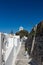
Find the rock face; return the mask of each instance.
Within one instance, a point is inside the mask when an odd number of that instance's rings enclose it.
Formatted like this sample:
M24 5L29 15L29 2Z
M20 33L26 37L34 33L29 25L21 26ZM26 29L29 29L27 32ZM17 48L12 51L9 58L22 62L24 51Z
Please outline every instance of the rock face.
M43 21L41 21L37 26L37 35L42 36L43 34Z
M32 37L29 38L29 36L25 43L25 51L28 51L29 55L30 54L32 43Z
M43 21L42 21L37 25L36 36L35 33L34 29L34 27L30 33L29 39L28 37L26 44L27 43L26 49L27 47L28 49L29 54L31 51L32 45L33 44L32 41L34 40L34 36L35 34L35 38L34 46L33 50L32 55L31 57L35 60L38 65L43 65ZM30 55L31 55L32 54L30 54Z
M35 38L34 47L32 55L34 59L35 59L38 64L39 65L43 65L42 62L43 64L43 21L41 22L37 25L36 35Z
M29 51L28 52L30 55L32 44L32 43L34 35L34 29L32 29L32 30L29 34L28 38L25 43L25 51Z

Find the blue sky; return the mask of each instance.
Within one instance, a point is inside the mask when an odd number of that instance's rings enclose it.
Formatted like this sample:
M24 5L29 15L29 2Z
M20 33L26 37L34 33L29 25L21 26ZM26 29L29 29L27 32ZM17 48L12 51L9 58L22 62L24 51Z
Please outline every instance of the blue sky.
M12 30L15 32L19 30L17 29L21 26L25 27L23 28L29 31L31 31L32 27L39 23L42 19L43 21L43 0L0 0L0 31L3 32L8 32L8 33Z

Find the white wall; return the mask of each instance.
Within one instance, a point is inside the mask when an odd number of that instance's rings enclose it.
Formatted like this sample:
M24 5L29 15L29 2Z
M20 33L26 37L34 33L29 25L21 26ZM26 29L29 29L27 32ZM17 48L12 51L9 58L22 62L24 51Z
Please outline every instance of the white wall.
M7 61L8 58L14 46L13 43L13 38L8 38L8 47L7 47L5 55L6 55L5 61Z
M10 34L3 34L5 33L1 34L0 32L0 65L2 65L3 65L2 56L3 54L3 58L5 62L5 65L10 65L14 64L18 53L20 48L20 43L21 45L20 40L20 36L17 36L15 35L11 37L11 36L8 35ZM4 37L4 42L3 40ZM1 63L2 63L2 64L1 64Z
M0 35L0 65L3 65L1 63L2 59L1 56L2 58L1 47L1 32Z
M5 51L5 48L3 44L4 44L3 38L6 36L2 34L4 33L0 33L0 65L2 65L3 59L2 60L3 56L2 58L3 52L3 48Z
M6 57L5 62L6 60L5 65L12 65L13 64L14 65L15 63L16 58L19 51L20 45L20 36L15 36L15 34L12 38L10 37L7 39L8 43L8 47L6 51Z
M18 54L20 50L21 46L20 36L14 36L14 53L13 60L14 60L12 65L15 65L15 62Z

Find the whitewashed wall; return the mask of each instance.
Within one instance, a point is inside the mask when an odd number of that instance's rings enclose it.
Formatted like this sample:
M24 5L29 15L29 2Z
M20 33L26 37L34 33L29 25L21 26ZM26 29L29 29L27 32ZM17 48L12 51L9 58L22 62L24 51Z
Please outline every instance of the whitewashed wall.
M7 49L6 58L7 59L5 65L15 65L15 62L17 55L19 52L21 44L20 40L20 36L15 36L15 34L13 38L8 38L9 48ZM8 52L9 52L9 53L8 54Z
M15 36L15 35L11 37L11 36L8 35L10 34L0 34L0 65L14 65L15 63L16 58L18 53L19 53L20 47L21 46L20 37L19 36ZM3 54L3 58L2 56ZM3 61L4 59L4 63ZM4 39L3 40L3 38L4 38Z
M20 50L21 46L20 36L14 36L14 54L13 58L14 62L13 60L13 65L15 65L15 62L18 54Z
M12 37L8 37L7 42L8 40L8 46L6 52L5 56L6 54L5 59L5 65L12 65L13 63L13 59L15 62L16 55L19 47L18 47L20 44L20 37L18 36L13 35L15 36Z
M1 47L1 32L0 35L0 65L2 65L2 64L1 61L2 63L2 58Z
M3 61L4 63L3 58L3 48L5 52L5 46L4 41L5 35L2 35L4 34L0 32L0 65L3 65Z

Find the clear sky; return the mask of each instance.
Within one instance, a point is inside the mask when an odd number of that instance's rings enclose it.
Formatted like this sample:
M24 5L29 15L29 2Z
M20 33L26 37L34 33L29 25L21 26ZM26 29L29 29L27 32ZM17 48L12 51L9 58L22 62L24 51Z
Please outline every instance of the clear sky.
M38 23L42 20L43 20L43 0L0 0L0 31L3 32L10 32L12 30L15 32L19 30L17 29L21 26L25 27L23 28L29 31L31 31L32 27Z

